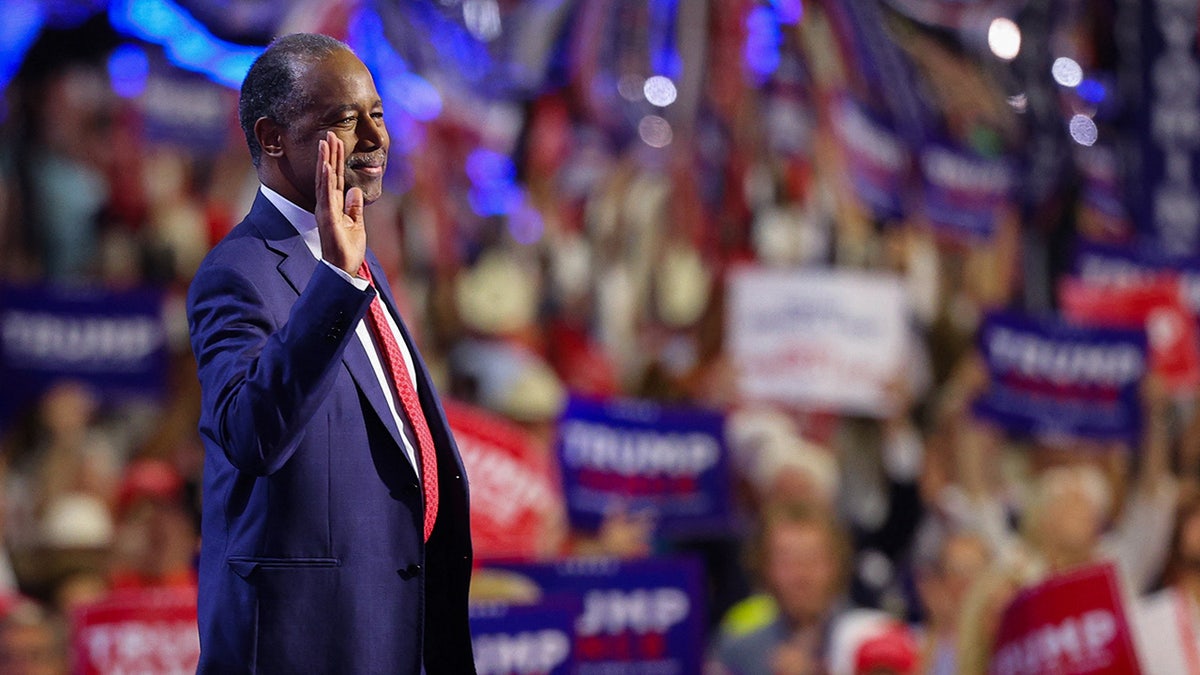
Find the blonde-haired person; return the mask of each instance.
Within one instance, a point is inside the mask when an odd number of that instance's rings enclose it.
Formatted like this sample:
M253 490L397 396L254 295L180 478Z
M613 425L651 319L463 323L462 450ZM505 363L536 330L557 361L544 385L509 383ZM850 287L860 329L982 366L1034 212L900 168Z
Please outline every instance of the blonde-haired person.
M1178 488L1170 470L1172 441L1169 431L1170 401L1157 378L1150 376L1142 387L1143 429L1138 470L1112 527L1115 500L1112 484L1097 464L1098 452L1131 452L1119 445L1092 447L1090 453L1078 445L1053 455L1055 463L1040 470L1033 479L1021 520L1021 537L1003 549L996 567L980 578L969 593L960 628L960 669L962 673L985 672L1000 614L1017 591L1059 574L1091 564L1109 562L1115 565L1128 608L1131 599L1147 591L1162 571L1172 531Z

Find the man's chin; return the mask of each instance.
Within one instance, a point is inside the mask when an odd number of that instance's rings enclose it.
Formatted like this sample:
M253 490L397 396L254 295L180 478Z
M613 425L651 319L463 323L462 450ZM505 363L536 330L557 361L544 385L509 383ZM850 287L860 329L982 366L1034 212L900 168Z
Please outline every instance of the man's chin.
M375 180L361 183L356 183L346 187L358 187L362 190L364 197L364 203L370 204L378 200L383 194L382 180Z

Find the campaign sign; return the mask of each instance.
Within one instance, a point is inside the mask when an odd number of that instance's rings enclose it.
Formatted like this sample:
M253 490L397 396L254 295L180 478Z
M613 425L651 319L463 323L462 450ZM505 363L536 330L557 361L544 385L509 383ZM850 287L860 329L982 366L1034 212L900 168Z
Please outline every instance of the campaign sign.
M619 509L631 514L649 512L663 535L713 533L727 530L731 517L731 483L723 413L692 407L667 407L649 401L625 399L599 400L572 397L558 421L558 455L569 518L577 526L591 531L599 527L605 515Z
M1111 564L1101 564L1062 574L1020 592L1007 608L1002 616L988 675L1138 675L1140 671L1130 628L1123 606L1116 573Z
M1080 240L1075 246L1073 267L1076 275L1086 282L1114 286L1137 284L1153 280L1166 275L1176 275L1181 283L1184 304L1191 315L1200 317L1200 257L1193 255L1171 255L1149 242L1136 243L1129 246L1114 246Z
M1146 329L1150 350L1150 368L1161 377L1170 392L1185 393L1200 383L1200 343L1197 336L1197 325L1183 304L1180 282L1175 276L1163 276L1153 280L1146 280L1117 286L1089 283L1077 278L1064 278L1058 287L1059 303L1062 314L1070 321L1084 325Z
M829 112L833 130L840 145L853 191L860 201L879 219L891 219L903 217L905 210L906 181L910 170L910 155L895 132L848 95L840 94L831 99Z
M580 612L578 601L560 596L545 599L534 605L500 604L473 604L470 609L470 623L476 671L480 675L567 675L575 671L575 661L572 653L574 646L574 623Z
M444 404L446 415L471 483L471 536L476 559L538 557L538 541L545 541L548 528L563 522L565 507L557 474L553 466L549 448L540 451L528 433L510 422L484 410L447 400Z
M1011 165L1006 161L981 157L947 145L934 143L926 146L920 153L920 163L924 184L923 196L925 216L936 232L950 240L962 243L975 243L991 240L995 233L999 209L1010 197L1015 181Z
M197 603L195 590L165 589L138 589L119 591L96 603L81 607L71 616L71 640L72 672L81 675L121 675L129 673L153 673L157 675L191 675L196 672L200 650L197 623Z
M1098 439L1135 439L1140 426L1139 384L1148 366L1146 336L1143 330L1080 327L1011 314L993 314L986 317L979 331L979 345L990 375L990 388L973 404L974 413L1012 431L1027 434L1059 434Z
M688 675L701 672L704 647L705 613L702 569L699 561L689 558L648 558L639 560L585 559L551 564L503 565L533 580L547 595L564 595L580 599L580 611L574 621L574 675L599 675L613 673L628 675Z
M226 145L221 140L229 136L229 113L234 94L230 90L200 74L181 69L162 58L152 55L148 71L140 82L142 86L136 100L141 108L145 137L159 143L167 143L186 148L190 154L208 157L219 153Z
M160 395L165 389L167 349L165 328L162 316L163 293L149 289L115 291L93 288L71 288L47 286L0 286L0 380L6 384L0 388L0 421L37 397L46 386L58 380L70 379L86 383L105 395Z
M729 349L736 372L738 389L744 399L769 401L808 409L829 410L881 417L891 414L887 385L901 372L908 348L907 301L903 279L895 275L831 269L775 269L744 267L733 271L729 283L727 336Z

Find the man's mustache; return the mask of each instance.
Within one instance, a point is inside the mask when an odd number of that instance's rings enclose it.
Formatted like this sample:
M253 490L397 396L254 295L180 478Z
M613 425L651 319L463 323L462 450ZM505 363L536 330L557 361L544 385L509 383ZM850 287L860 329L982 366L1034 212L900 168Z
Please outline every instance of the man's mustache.
M387 156L386 152L381 150L365 154L353 155L346 160L346 166L350 169L355 169L367 166L381 166L385 165Z

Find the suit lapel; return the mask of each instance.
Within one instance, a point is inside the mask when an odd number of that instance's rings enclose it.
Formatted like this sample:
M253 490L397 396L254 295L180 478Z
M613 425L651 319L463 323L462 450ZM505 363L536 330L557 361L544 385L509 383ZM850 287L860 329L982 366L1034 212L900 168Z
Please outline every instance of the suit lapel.
M277 267L281 275L289 284L298 296L308 284L316 267L320 262L316 260L298 232L260 191L251 210L251 214L268 247L282 257ZM355 335L346 346L342 359L360 392L378 417L399 449L403 448L402 437L388 406L379 381L369 360L361 340Z

